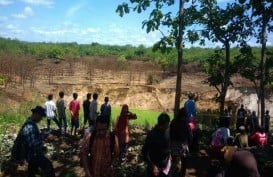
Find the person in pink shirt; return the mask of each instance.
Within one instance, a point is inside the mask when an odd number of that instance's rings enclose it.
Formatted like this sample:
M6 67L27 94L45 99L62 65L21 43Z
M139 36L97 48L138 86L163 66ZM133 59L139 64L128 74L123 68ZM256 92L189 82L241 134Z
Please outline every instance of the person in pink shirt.
M250 137L250 141L251 145L259 147L265 147L267 144L267 139L268 139L267 135L264 130L263 128L259 127Z
M79 128L79 116L80 104L78 100L77 99L78 95L77 93L73 93L73 100L70 102L69 107L70 112L71 116L71 136L73 132L74 129L74 136L75 134L76 136L77 128Z

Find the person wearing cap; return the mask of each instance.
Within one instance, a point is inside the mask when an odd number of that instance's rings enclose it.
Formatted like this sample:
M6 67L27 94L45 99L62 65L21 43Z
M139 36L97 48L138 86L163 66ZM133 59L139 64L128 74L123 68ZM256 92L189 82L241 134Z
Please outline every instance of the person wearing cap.
M236 135L235 140L235 145L236 145L240 148L245 148L249 147L248 142L248 135L244 126L240 126L239 129L239 133Z
M51 161L47 158L46 158L44 154L45 148L43 145L43 140L39 129L37 125L37 123L39 123L43 117L46 117L45 109L44 108L40 106L36 106L35 108L31 109L32 113L32 114L27 120L22 127L23 141L26 146L27 152L26 159L28 163L28 177L34 177L37 173L39 168L40 168L43 174L43 176L48 177L55 177L55 175L53 167Z

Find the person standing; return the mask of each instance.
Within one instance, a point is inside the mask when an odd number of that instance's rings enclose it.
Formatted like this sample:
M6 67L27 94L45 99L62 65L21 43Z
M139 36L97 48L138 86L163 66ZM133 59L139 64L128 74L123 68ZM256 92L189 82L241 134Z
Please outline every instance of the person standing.
M104 104L102 104L100 109L102 118L106 120L108 127L110 126L111 114L111 105L109 103L109 97L105 97L104 102Z
M240 109L238 109L237 114L236 129L238 130L240 126L244 126L245 122L245 118L247 113L245 109L244 110L244 106L242 103Z
M187 120L187 113L185 109L186 108L181 108L178 113L178 116L171 121L170 126L170 132L171 150L173 165L173 173L178 174L179 165L179 161L181 162L180 173L179 177L180 176L185 176L186 172L186 168L189 155L189 145L191 144L193 136Z
M48 96L48 101L45 102L45 108L47 119L47 129L49 134L51 131L51 126L50 128L51 122L52 119L57 125L60 131L61 129L61 127L58 120L57 121L56 114L57 116L56 111L57 109L55 104L53 100L53 96L54 95L50 94Z
M26 156L26 160L28 163L28 177L35 177L35 174L37 174L39 168L40 168L43 174L43 176L48 177L55 177L54 169L53 168L52 164L49 159L45 157L44 153L45 149L43 145L42 135L41 137L40 131L37 125L41 120L42 118L46 116L45 111L46 111L43 107L39 106L37 106L33 109L31 109L32 113L32 114L23 125L22 130L23 141L26 147L27 151Z
M118 140L114 133L107 128L107 124L105 120L100 117L96 120L95 130L88 132L84 138L82 142L82 146L80 154L81 161L86 175L86 177L113 177L113 169L112 165L118 156L119 153Z
M147 177L171 177L171 158L170 139L167 133L167 130L169 127L170 118L168 114L164 113L161 113L158 118L158 120L156 126L149 132L147 136L144 144L142 148L142 154L145 162L148 164L147 169Z
M71 136L73 132L74 129L74 136L75 134L76 136L77 128L79 128L79 116L80 104L78 100L77 99L78 95L77 93L73 93L73 100L70 102L69 107L70 112L71 116Z
M60 126L62 130L62 134L66 134L67 130L67 120L65 111L66 109L66 105L64 99L64 93L65 92L61 91L59 93L59 98L56 102L57 111L59 120Z
M252 111L251 115L248 116L246 121L246 125L247 131L248 133L252 133L257 129L259 125L258 123L258 119L256 115L256 111Z
M83 102L83 106L84 120L84 125L82 126L85 126L88 121L88 123L90 128L91 124L90 117L89 118L90 114L89 116L90 112L90 105L91 93L87 93L86 98L87 99Z
M196 118L197 114L196 105L194 99L194 94L190 93L188 96L188 100L184 103L184 107L186 110L188 119L189 118Z
M97 112L98 108L98 102L97 104L98 94L96 93L93 94L93 99L90 104L90 110L89 108L90 114L90 118L91 126L94 126L98 115L98 110Z
M269 133L270 129L270 119L269 110L266 110L265 115L265 132L268 133Z
M137 118L136 114L130 112L127 104L124 104L122 107L121 112L116 121L115 130L115 132L117 136L119 141L120 153L120 158L119 156L120 163L124 163L126 161L126 157L128 145L129 139L129 120L136 119L138 119Z

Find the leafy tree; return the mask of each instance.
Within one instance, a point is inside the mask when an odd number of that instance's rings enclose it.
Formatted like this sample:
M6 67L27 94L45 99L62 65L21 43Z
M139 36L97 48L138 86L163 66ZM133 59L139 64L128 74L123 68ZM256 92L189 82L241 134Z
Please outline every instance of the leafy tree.
M259 100L259 83L258 83L260 79L259 61L257 57L254 55L251 47L247 45L244 45L240 50L241 54L236 57L235 65L236 65L238 69L238 73L240 73L243 77L248 79L253 83Z
M250 0L248 1L244 0L240 0L241 5L245 7L252 12L250 14L252 18L252 26L257 28L253 28L255 31L254 35L257 39L257 43L261 44L261 56L260 71L261 75L260 79L260 83L259 98L261 99L260 104L261 102L261 125L264 126L265 103L265 87L267 78L266 77L266 71L267 55L266 57L267 52L267 48L266 44L267 40L267 34L271 32L273 32L273 1L271 0Z
M225 49L225 60L224 67L219 67L216 69L220 69L223 71L217 71L220 73L224 72L219 81L220 76L212 74L209 79L210 85L220 84L221 86L219 91L220 113L222 114L224 110L225 99L228 87L232 84L230 80L233 73L232 69L231 71L232 66L230 54L231 54L231 44L240 42L247 38L250 33L249 23L249 19L246 15L243 7L236 3L227 3L226 7L222 8L218 5L216 0L199 0L200 4L199 16L198 21L203 27L200 31L202 37L206 38L201 40L201 45L207 39L213 42L220 42L223 46L224 51ZM223 83L218 83L220 80Z
M209 57L209 58L204 61L203 62L203 68L204 70L209 76L207 80L208 84L211 86L215 87L218 93L216 98L216 102L217 101L221 103L221 96L218 96L222 94L223 87L225 87L225 74L226 60L224 56L222 48L218 50L215 50L215 53ZM236 67L233 67L236 65L231 64L229 69L230 73L235 73L236 71ZM228 81L229 81L228 85L232 85L232 83L229 79Z
M241 54L236 57L236 64L238 67L238 73L239 73L244 77L250 80L254 85L257 94L258 100L258 106L260 105L261 100L260 87L259 83L261 79L262 75L261 74L261 66L260 68L261 63L258 56L255 56L253 49L250 46L246 45L240 49ZM273 53L269 51L268 50L267 54L267 58L265 66L265 85L269 85L269 88L273 82ZM258 113L260 114L260 109L258 109L259 111Z
M50 51L49 54L49 58L56 59L63 59L64 57L64 52L62 48L58 46L54 46Z
M122 17L126 13L130 13L130 11L135 11L133 12L141 13L144 11L150 11L150 15L148 19L142 22L142 28L145 28L147 33L154 31L159 31L163 34L161 38L154 46L154 50L161 50L163 53L168 52L175 46L177 50L177 69L176 90L174 110L174 116L176 117L180 106L181 90L182 67L183 57L183 44L184 40L183 38L185 26L191 25L191 22L187 23L188 22L185 18L187 14L185 11L190 11L191 7L187 8L184 7L185 3L189 2L189 0L179 0L179 7L178 12L173 13L170 9L170 7L175 5L175 0L130 0L129 3L124 2L117 7L116 12ZM163 30L167 28L167 33Z

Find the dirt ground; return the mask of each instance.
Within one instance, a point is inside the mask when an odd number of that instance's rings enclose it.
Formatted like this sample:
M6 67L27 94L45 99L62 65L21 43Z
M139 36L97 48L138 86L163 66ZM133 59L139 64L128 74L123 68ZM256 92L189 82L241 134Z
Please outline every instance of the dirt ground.
M68 135L64 136L59 134L57 131L53 131L47 138L45 142L50 145L49 147L54 147L54 150L48 147L48 151L47 155L51 160L55 169L55 173L57 177L65 177L69 176L78 177L84 177L85 175L83 168L80 166L79 151L79 143L81 139L81 135L76 136L76 137ZM129 146L128 159L126 164L122 166L115 164L114 167L114 177L130 176L135 177L145 177L145 171L146 167L140 155L141 149L145 136L145 132L142 128L138 127L131 128L131 140ZM200 177L205 176L210 164L210 159L205 149L201 148L198 153L193 153L190 158L188 166L187 171L186 177L194 177L198 176ZM27 163L17 166L10 166L3 171L2 172L1 177L27 177Z

